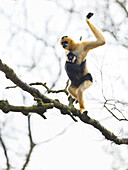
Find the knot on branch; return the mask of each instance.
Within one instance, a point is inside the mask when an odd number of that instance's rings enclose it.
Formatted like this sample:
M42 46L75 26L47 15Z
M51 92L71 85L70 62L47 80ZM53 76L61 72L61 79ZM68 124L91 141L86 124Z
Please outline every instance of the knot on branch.
M8 108L9 104L7 100L3 101L5 100L0 100L0 108L4 113L8 113L10 108L9 107Z
M40 106L44 105L43 101L39 98L34 98L35 101L37 101L37 105Z
M47 118L42 114L44 113L48 110L46 109L50 109L54 107L54 104L52 103L43 103L42 99L38 98L34 98L35 101L37 101L37 113L43 117L45 119Z

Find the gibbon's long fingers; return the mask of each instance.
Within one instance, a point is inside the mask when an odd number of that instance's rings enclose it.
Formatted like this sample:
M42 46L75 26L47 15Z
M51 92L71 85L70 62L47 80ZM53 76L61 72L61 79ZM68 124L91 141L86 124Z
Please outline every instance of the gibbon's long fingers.
M73 86L71 84L68 89L68 90L71 95L77 99L77 90L79 89Z

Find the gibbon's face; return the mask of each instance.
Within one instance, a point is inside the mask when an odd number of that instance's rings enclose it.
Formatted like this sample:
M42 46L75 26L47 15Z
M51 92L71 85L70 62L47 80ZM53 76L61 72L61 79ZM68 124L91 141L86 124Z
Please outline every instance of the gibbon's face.
M70 51L67 55L67 61L73 63L77 60L77 58L75 54L74 54Z
M64 49L69 50L70 48L70 47L72 40L67 36L65 36L61 38L60 43Z

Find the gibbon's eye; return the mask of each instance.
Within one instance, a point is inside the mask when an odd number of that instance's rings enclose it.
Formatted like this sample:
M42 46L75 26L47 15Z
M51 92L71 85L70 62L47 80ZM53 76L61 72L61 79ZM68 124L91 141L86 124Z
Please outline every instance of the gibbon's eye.
M68 41L66 41L62 42L63 49L64 48L66 48L68 44Z

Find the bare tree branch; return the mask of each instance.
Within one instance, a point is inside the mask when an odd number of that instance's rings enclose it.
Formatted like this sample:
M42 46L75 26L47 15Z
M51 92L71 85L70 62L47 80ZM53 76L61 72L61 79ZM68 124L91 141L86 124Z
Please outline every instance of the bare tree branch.
M20 80L12 69L7 66L6 64L2 63L1 59L0 61L0 70L5 73L5 74L7 78L8 79L9 79L15 84L23 90L29 93L35 98L41 98L44 103L49 103L53 102L49 100L46 96L41 94L39 91L40 90L34 89L36 88L31 87L27 84Z
M39 92L40 91L36 89L31 87L19 79L12 69L10 68L0 60L0 70L5 73L6 77L12 81L12 82L18 86L23 90L28 92L29 93L34 97L36 97L43 101L45 103L52 103L54 107L60 110L62 114L67 114L71 116L72 113L72 117L76 116L83 122L91 125L95 128L99 130L105 138L111 141L112 141L117 144L128 144L128 138L121 138L121 139L113 133L108 130L103 126L101 125L99 121L96 120L91 118L87 115L87 111L85 111L82 115L79 110L78 110L72 105L67 106L59 102L59 100L54 100L47 97Z
M46 83L39 82L33 83L28 84L31 86L36 85L40 85L46 88L47 92L50 93L57 93L64 92L67 96L68 94L67 88L69 84L69 79L66 84L66 87L64 89L58 90L51 90L51 88L49 88L46 84ZM6 89L15 88L19 86L9 86L7 87L6 88Z
M30 116L29 114L28 119L28 133L30 144L30 149L27 155L26 156L26 160L23 166L22 170L26 170L25 169L27 166L30 160L31 155L33 150L36 145L33 141L31 129Z
M24 114L24 115L28 115L31 111L31 113L36 113L42 116L42 117L46 119L47 118L43 115L44 111L45 113L47 109L49 109L53 108L53 104L52 103L48 103L44 104L41 102L36 107L36 105L28 107L24 106L14 106L9 104L8 101L0 100L0 109L5 113L7 113L11 111L16 112L20 112Z
M124 115L123 116L124 118L121 119L119 118L108 108L106 103L104 103L104 106L109 113L111 113L111 115L117 119L119 121L128 121L128 119L125 118Z
M47 143L64 134L72 124L69 125L65 128L59 133L52 137L44 141L37 143L36 144L33 140L31 126L31 120L30 122L31 115L28 115L28 133L30 144L30 148L28 154L26 156L26 160L23 166L22 170L26 170L25 169L30 161L30 160L32 153L32 152L36 146L43 145L41 144Z
M57 93L64 92L67 96L68 94L67 88L69 84L69 81L67 81L65 89L59 90L51 90L46 84L46 83L37 82L35 83L31 83L29 84L30 86L35 85L41 85L45 87L48 93Z
M121 7L125 12L127 17L128 17L128 12L124 3L119 1L120 0L116 0L116 1Z
M0 140L2 147L3 148L6 160L7 169L5 170L9 170L10 168L9 157L8 159L7 149L4 142L2 137L0 133Z

